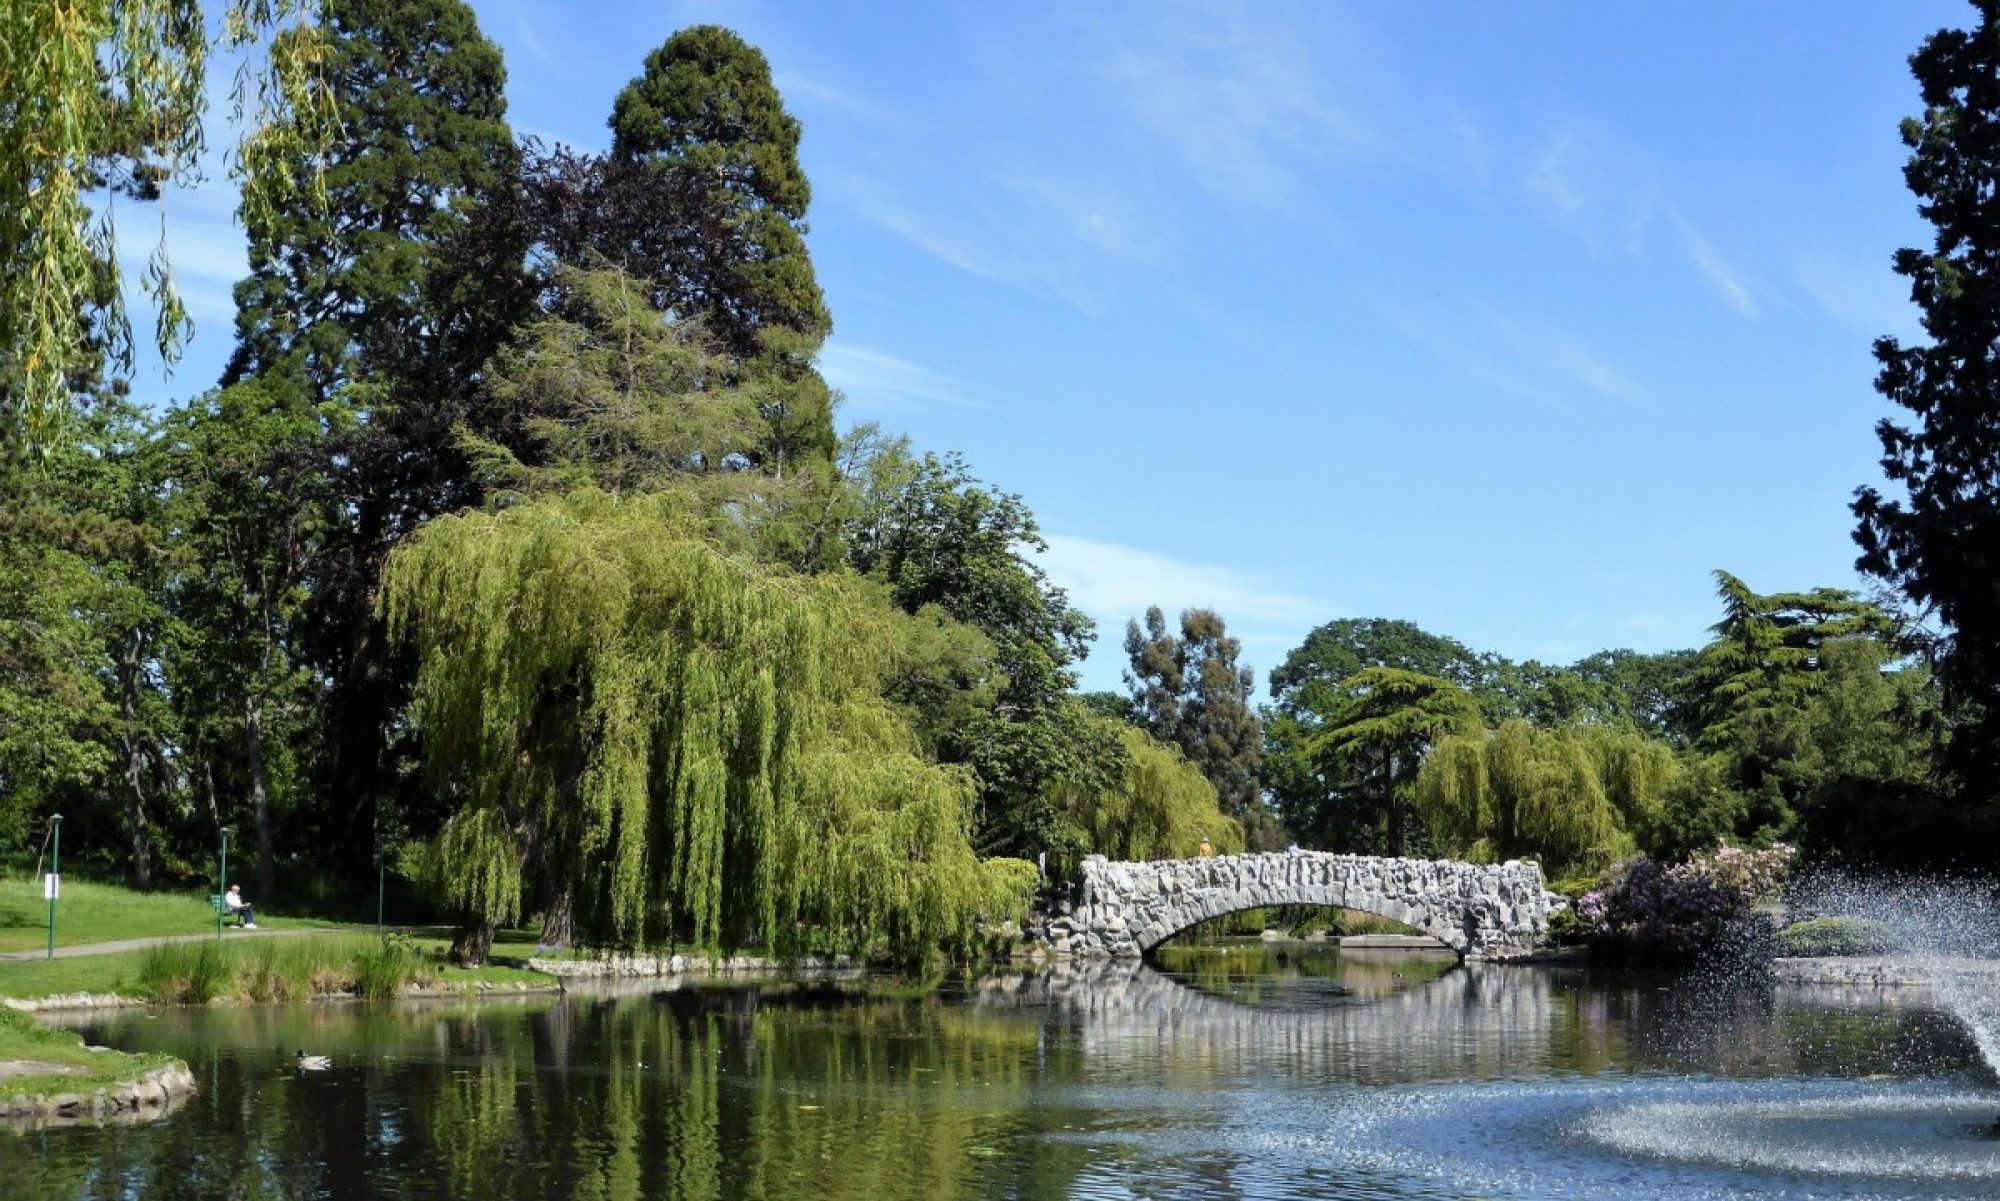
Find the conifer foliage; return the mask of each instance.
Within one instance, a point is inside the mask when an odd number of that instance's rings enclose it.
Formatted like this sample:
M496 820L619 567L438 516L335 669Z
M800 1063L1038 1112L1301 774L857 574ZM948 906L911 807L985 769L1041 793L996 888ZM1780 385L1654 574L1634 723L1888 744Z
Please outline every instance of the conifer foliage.
M1936 228L1932 247L1898 249L1893 268L1910 281L1911 298L1921 311L1926 340L1908 345L1891 336L1876 341L1877 390L1908 413L1905 419L1886 418L1877 425L1884 473L1901 498L1870 486L1859 489L1854 503L1861 568L1894 581L1914 602L1935 612L1952 634L1940 666L1948 700L1963 720L1952 745L1961 776L1985 799L1993 798L1994 769L2000 768L2000 487L2000 258L2000 212L1994 202L2000 166L2000 2L1975 0L1979 20L1972 30L1939 30L1910 58L1925 109L1921 117L1904 120L1900 133L1911 152L1903 174L1922 216Z

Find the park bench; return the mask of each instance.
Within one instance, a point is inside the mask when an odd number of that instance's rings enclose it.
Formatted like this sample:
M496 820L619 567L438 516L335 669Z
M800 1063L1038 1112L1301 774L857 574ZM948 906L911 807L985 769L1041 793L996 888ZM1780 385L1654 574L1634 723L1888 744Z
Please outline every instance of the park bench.
M217 915L224 917L234 916L237 927L243 926L243 920L239 911L234 913L227 908L224 894L210 894L209 898L212 908Z

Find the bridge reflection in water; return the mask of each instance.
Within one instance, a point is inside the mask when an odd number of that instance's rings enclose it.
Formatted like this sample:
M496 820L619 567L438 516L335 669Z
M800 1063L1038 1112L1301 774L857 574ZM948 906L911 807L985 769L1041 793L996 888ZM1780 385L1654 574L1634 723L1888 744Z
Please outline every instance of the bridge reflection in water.
M991 978L980 985L976 1003L998 1010L1047 1009L1049 1024L1071 1030L1086 1061L1195 1061L1207 1069L1274 1071L1282 1075L1371 1083L1505 1074L1547 1059L1559 1020L1566 1033L1575 1030L1570 1006L1557 1007L1551 973L1544 969L1475 964L1456 966L1447 952L1434 979L1414 984L1388 980L1346 996L1319 990L1290 1004L1279 998L1252 1005L1189 986L1152 967L1127 960L1067 961L1031 974ZM1353 984L1352 966L1342 976Z

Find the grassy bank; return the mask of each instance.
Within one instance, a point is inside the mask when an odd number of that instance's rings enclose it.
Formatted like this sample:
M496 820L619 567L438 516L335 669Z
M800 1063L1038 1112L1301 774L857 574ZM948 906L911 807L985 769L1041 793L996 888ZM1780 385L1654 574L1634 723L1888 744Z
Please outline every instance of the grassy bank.
M382 941L370 935L332 934L255 940L163 944L146 949L104 955L0 964L0 998L35 999L75 993L109 994L166 1004L204 1004L218 1000L247 1003L297 1001L330 994L383 998L401 995L410 986L469 991L492 986L554 985L554 977L504 965L461 970L444 962L442 940L415 940L397 936Z
M215 929L215 914L205 892L140 892L119 886L64 879L58 913L58 946L129 939L198 934ZM0 879L0 952L31 950L45 946L47 938L48 908L39 879ZM259 928L292 929L364 930L369 928L318 919L269 914L259 911Z
M104 1049L88 1050L79 1035L46 1027L27 1016L0 1007L0 1096L82 1094L131 1082L145 1072L174 1062L172 1057L160 1054L129 1054Z

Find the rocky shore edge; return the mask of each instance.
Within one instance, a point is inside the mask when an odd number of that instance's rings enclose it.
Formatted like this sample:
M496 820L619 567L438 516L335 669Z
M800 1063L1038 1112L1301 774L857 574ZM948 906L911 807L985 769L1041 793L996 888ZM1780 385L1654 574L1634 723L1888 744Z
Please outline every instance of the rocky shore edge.
M849 974L863 971L863 962L846 956L810 957L794 962L759 956L714 957L696 954L613 956L574 959L531 958L526 962L529 969L567 980L650 978L682 976L721 976L781 973L800 976Z
M1772 971L1777 982L1782 984L1888 988L1923 988L1931 986L1937 974L1979 978L2000 990L2000 961L1976 959L1921 961L1899 956L1815 957L1779 958L1774 961Z
M479 982L447 986L414 984L404 987L399 1000L458 1000L472 998L549 995L562 993L562 983L558 980L546 982L516 981ZM155 1007L185 1007L115 994L71 993L32 998L0 998L0 1005L29 1014L69 1013L96 1010ZM288 1003L311 1004L362 999L352 992L331 992ZM268 1003L233 999L219 999L208 1004L219 1006L236 1006Z
M144 1007L153 1003L144 999L111 994L80 993L56 994L33 998L0 998L0 1004L17 1011L32 1014L64 1011Z
M6 1095L4 1115L11 1126L29 1127L126 1120L144 1120L168 1114L196 1092L196 1080L186 1064L176 1061L144 1072L131 1082L82 1092L30 1094L21 1091Z

